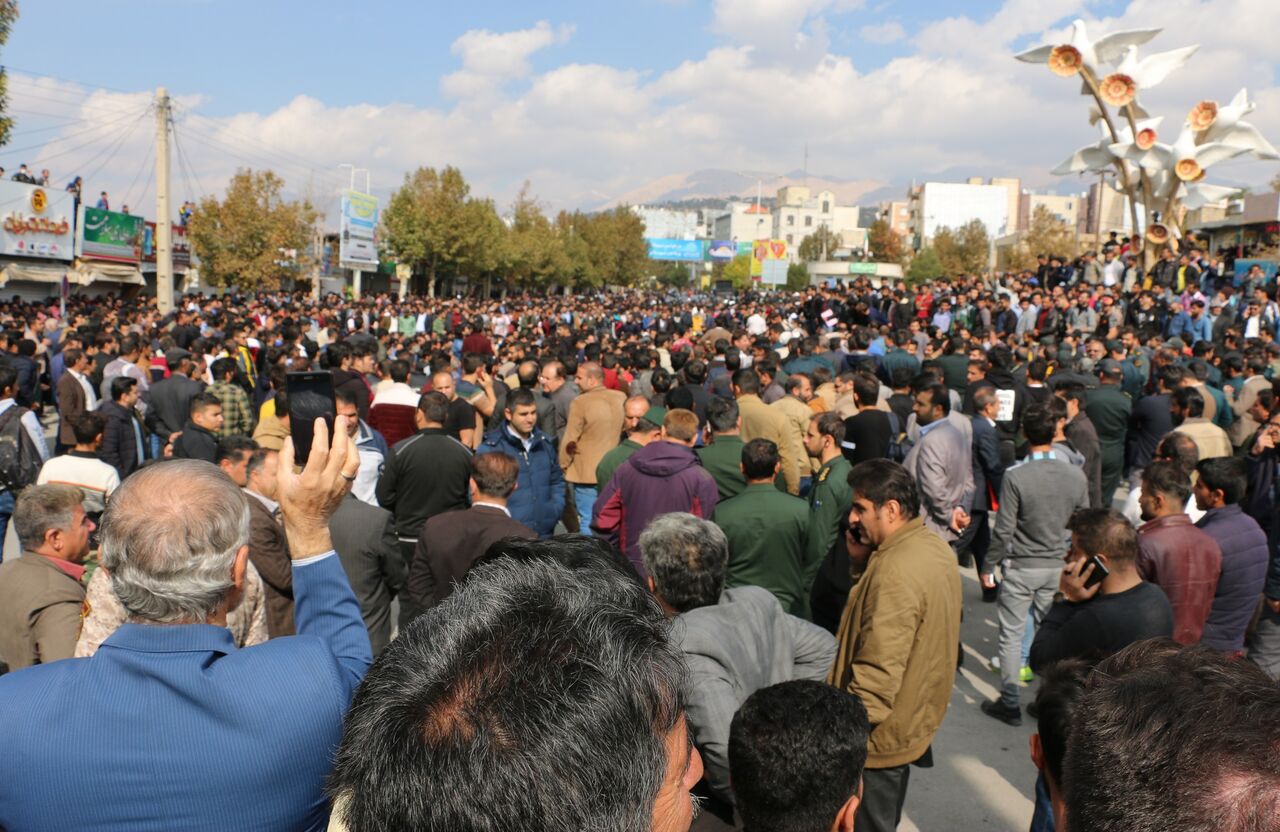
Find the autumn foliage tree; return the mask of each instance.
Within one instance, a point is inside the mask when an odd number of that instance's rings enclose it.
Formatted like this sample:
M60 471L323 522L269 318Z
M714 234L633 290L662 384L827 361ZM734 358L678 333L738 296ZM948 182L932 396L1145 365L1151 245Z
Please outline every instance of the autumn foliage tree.
M932 240L932 246L941 264L944 274L952 276L967 275L978 275L986 271L990 261L990 240L983 222L975 219L957 229L941 228L936 231Z
M1067 258L1074 257L1076 253L1075 237L1069 225L1051 211L1044 205L1037 205L1032 214L1029 226L1024 237L1011 251L1004 266L1013 269L1035 269L1037 264L1036 255L1040 253L1047 253Z
M287 201L283 196L284 181L273 172L242 169L234 175L223 198L210 196L201 201L188 223L188 236L199 260L202 279L215 286L254 290L279 288L285 280L299 278L311 265L307 252L319 213L308 201Z
M888 222L882 219L876 219L868 231L868 244L873 258L876 262L889 263L904 263L906 259L906 249L902 236L892 229Z

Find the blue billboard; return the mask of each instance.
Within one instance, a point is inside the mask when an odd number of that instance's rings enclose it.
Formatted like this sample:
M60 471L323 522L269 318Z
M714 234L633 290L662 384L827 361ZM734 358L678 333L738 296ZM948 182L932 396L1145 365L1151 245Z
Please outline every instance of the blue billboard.
M709 246L708 253L709 258L713 261L730 261L738 254L737 245L734 241L712 240Z
M693 261L700 262L704 259L703 240L686 240L659 238L650 238L646 240L648 247L648 256L651 260L670 261Z

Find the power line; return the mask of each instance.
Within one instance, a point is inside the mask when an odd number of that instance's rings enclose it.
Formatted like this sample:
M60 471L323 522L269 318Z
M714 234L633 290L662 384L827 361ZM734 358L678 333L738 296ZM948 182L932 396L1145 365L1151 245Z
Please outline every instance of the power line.
M123 204L127 205L132 199L133 190L138 181L143 169L147 167L148 159L151 162L150 171L147 176L146 182L150 180L154 171L156 159L155 158L154 145L149 145L147 153L145 154L137 172L130 184L124 193Z
M188 119L200 119L209 123L215 135L224 133L239 139L243 142L257 147L261 153L280 159L285 163L292 164L295 168L315 174L326 170L331 167L289 152L270 147L260 141L226 126L217 124L213 119L193 111L187 111ZM331 177L334 184L340 184L340 178L332 174L319 174L327 178Z
M306 167L294 162L273 161L230 145L225 142L192 130L188 127L186 132L187 138L199 144L223 154L241 163L247 162L250 166L270 169L278 168L308 177L316 177L318 172L315 168ZM340 179L334 174L329 174L324 180L336 187L340 184Z
M100 89L119 93L132 94L136 94L139 90L124 90L108 87L95 82L93 83L74 80L37 71L10 66L3 67L10 72L20 73L27 76L46 78L67 83L75 84L82 87Z
M193 171L179 140L179 131L171 113L170 122L173 131L174 145L180 171L187 185L189 195L193 200L197 197L204 199L204 192L197 187L198 180L194 175Z
M144 115L150 109L149 105L140 110L136 110L124 116L96 124L89 128L53 138L43 143L19 148L2 148L5 153L15 154L44 148L56 143L87 134L99 132L101 128L124 121L131 117L137 117L140 113ZM63 128L68 125L59 125Z
M37 154L36 158L41 160L41 164L47 163L51 159L60 158L79 151L83 149L91 146L101 141L103 137L99 135L88 141L71 147L60 150L59 152L47 155ZM126 125L121 132L124 133L130 132L136 128L138 122L148 113L145 109L131 125ZM118 133L107 139L108 142L112 141Z
M82 181L87 182L91 180L108 164L112 161L126 141L136 130L138 125L147 114L146 111L140 116L122 132L118 141L110 148L110 153L102 163L90 173L83 175ZM83 167L87 167L95 161L95 159L85 163Z

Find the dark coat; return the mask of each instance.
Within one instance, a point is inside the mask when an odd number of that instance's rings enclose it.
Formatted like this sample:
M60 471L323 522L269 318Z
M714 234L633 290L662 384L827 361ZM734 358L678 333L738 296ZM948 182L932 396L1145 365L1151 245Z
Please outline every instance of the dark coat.
M486 552L490 545L506 537L532 539L538 537L533 530L496 508L485 506L476 506L469 509L445 512L431 518L423 525L405 588L406 598L419 609L427 609L440 603L452 593L455 583L463 578L474 563Z
M471 451L440 428L426 428L396 444L387 458L375 492L379 503L395 515L398 537L408 540L416 540L426 520L437 514L466 507L468 503L468 485L471 474Z
M390 608L392 599L403 587L405 580L405 567L395 531L394 519L390 512L363 502L350 493L341 502L328 524L335 549L358 601L375 657L390 640L391 623Z
M153 432L157 432L165 439L174 432L182 431L190 416L191 402L204 388L205 384L177 373L173 373L170 377L152 385L149 392L149 403L147 415L147 425Z
M557 522L563 513L566 498L564 474L558 459L558 451L550 439L535 426L530 450L526 452L522 443L510 434L504 422L502 427L485 434L476 455L498 452L506 453L516 459L520 466L517 488L509 497L507 506L512 518L534 530L541 538L552 535Z
M137 436L134 429L135 422L140 428L143 424L135 411L126 408L114 401L107 401L100 405L98 412L106 418L100 455L101 459L114 467L122 480L139 467L138 457ZM146 432L143 428L144 454L145 450Z
M1075 450L1085 458L1083 468L1089 487L1090 508L1104 508L1101 493L1102 462L1101 449L1096 429L1086 413L1081 412L1066 424L1065 435Z
M292 582L292 564L284 529L255 495L245 493L250 507L249 558L263 579L268 630L271 639L295 634L294 613L294 598Z
M70 423L72 417L85 412L87 403L84 388L70 372L64 372L58 382L57 387L58 409L60 418L58 439L61 444L68 446L72 446L76 444L74 432Z
M973 443L972 466L975 489L972 507L978 510L992 510L991 495L999 496L1003 480L1004 466L1001 458L999 440L995 427L983 416L976 416L972 418L973 430Z
M1195 524L1216 541L1221 549L1221 570L1212 606L1201 637L1201 643L1224 652L1239 652L1243 647L1245 633L1262 593L1270 560L1266 534L1253 518L1243 512L1239 505L1229 505L1208 512Z

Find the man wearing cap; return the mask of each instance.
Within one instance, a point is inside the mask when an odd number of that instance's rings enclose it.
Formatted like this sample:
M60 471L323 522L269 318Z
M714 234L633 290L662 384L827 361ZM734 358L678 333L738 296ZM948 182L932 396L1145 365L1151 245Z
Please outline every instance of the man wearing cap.
M1221 291L1211 299L1209 306L1209 314L1208 318L1213 342L1218 345L1222 344L1227 329L1235 324L1236 320L1235 312L1230 305L1225 303Z
M1122 390L1123 368L1120 362L1107 357L1098 366L1100 386L1089 393L1085 411L1097 431L1102 457L1101 501L1103 507L1110 507L1123 471L1127 430L1132 409L1132 399Z
M627 432L622 442L603 456L596 469L597 481L601 487L608 483L616 469L620 466L639 450L660 436L662 423L667 411L660 407L650 407L633 420L629 414L626 418ZM634 397L627 402L628 407L634 399L643 397Z

